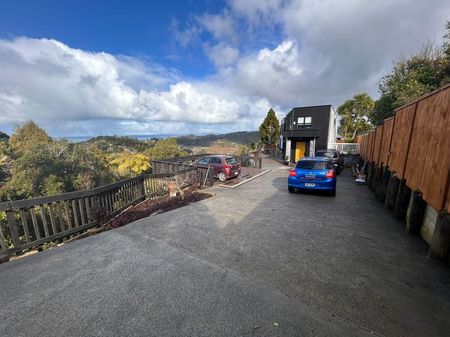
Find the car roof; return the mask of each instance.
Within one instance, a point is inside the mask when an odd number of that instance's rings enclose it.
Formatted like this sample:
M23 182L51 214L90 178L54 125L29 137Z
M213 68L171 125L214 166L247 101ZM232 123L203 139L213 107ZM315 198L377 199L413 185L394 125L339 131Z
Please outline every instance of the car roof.
M337 152L337 150L333 149L323 149L321 150L317 150L316 153L323 152Z
M300 161L321 161L328 162L329 160L329 158L321 157L305 157L299 160Z

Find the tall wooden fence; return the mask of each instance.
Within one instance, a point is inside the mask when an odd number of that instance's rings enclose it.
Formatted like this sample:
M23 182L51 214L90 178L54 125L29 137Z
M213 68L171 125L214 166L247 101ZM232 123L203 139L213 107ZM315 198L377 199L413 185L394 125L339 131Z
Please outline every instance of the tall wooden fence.
M450 195L450 84L440 89L427 95L412 103L397 109L394 117L386 119L383 124L377 127L361 139L361 157L379 167L385 166L399 178L406 180L406 185L412 190L421 192L424 200L432 207L437 210L449 210Z
M166 194L169 181L176 180L183 187L191 184L200 179L197 168L189 167L174 173L158 174L146 174L122 181L88 190L73 192L50 196L0 203L0 214L6 214L6 219L0 218L0 253L6 252L10 254L36 247L48 242L67 238L74 234L82 232L101 223L102 219L114 216L130 206L148 198L156 198Z

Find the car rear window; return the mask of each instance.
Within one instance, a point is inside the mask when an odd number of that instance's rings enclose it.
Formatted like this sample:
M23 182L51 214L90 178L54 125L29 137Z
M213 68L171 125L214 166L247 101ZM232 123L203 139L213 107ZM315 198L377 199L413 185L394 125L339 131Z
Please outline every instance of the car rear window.
M236 158L234 157L227 157L226 159L226 163L230 165L233 165L237 163Z
M331 167L332 166L328 163L324 161L313 161L309 160L307 161L299 161L296 166L297 169L302 169L317 170L321 170L330 169Z
M317 152L315 156L318 157L324 157L331 158L333 157L333 153L329 152Z

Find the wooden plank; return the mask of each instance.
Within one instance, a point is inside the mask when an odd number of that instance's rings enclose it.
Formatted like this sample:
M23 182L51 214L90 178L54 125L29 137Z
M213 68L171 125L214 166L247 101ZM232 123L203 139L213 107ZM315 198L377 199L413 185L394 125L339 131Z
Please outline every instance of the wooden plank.
M19 211L22 224L23 230L24 228L24 233L26 242L29 242L30 240L30 234L29 232L27 220L25 211L22 209L19 210Z
M0 247L1 251L3 251L7 250L6 242L4 232L3 234L3 230L1 224L0 225Z
M41 218L43 225L45 237L47 237L51 234L49 234L48 224L45 212L45 205L40 205L40 212Z
M395 119L396 118L393 117L386 119L385 118L383 130L382 140L380 148L380 156L379 160L381 164L387 165L390 153L390 148L392 136L392 133Z
M58 231L56 225L55 215L54 213L53 204L51 203L49 204L48 204L50 219L52 230L52 234L56 234Z
M81 224L83 225L87 223L87 221L85 217L86 213L84 209L84 203L82 197L81 199L78 199L79 211L81 220Z
M42 205L54 202L74 199L76 198L93 194L92 190L85 190L87 191L70 192L57 195L36 198L20 200L9 202L0 203L0 211L12 210L24 208L29 208L35 206Z
M29 210L31 217L34 231L36 240L39 240L41 237L40 233L39 226L36 215L36 211L34 207L33 207L29 209Z
M85 207L86 217L86 223L90 222L92 217L92 208L89 203L89 198L84 198Z
M59 222L60 230L63 231L67 229L63 216L62 210L62 206L60 202L59 201L56 205L57 209L57 213Z
M373 160L375 163L375 165L379 167L381 163L380 160L380 152L382 139L383 131L383 125L379 125L375 130L374 148L373 153Z
M44 238L20 245L11 249L8 249L9 252L15 252L24 250L41 245L41 244L56 240L85 230L98 225L97 221L96 222L88 223L81 226L64 231Z
M11 239L14 245L14 247L16 247L20 246L20 239L18 229L16 224L14 215L13 211L7 211L6 213L8 225L10 233Z
M404 175L404 169L407 158L411 134L413 126L414 117L416 108L416 104L412 104L402 108L401 108L396 112L394 128L392 136L391 149L391 155L389 159L389 166L391 170L395 172L400 179L403 179Z
M420 101L417 103L416 116L410 143L409 154L406 162L405 175L404 174L408 186L413 190L419 190L421 186L422 175L427 157L427 152L434 150L430 148L432 133L439 132L439 127L435 131L432 127L434 123L435 113L435 104L434 100L437 96L432 96L425 101ZM439 122L442 123L441 119Z
M75 227L79 227L80 225L79 215L77 209L77 204L78 204L76 200L72 200L72 208L74 221Z
M64 203L65 212L67 220L68 229L69 229L73 228L71 215L69 203L70 202L66 201Z
M427 98L427 101L433 99L435 108L432 120L428 119L433 131L429 140L429 144L421 181L420 188L423 193L423 199L430 205L437 210L441 210L445 208L445 204L447 197L447 187L449 182L450 160L450 86L434 95Z

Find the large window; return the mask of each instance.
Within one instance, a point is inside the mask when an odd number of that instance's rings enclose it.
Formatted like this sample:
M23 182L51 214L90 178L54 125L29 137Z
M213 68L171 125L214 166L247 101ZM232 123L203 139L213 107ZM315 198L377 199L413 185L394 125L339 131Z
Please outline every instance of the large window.
M306 117L298 117L298 119L297 123L298 127L311 127L312 123L312 117L308 116L304 116Z

